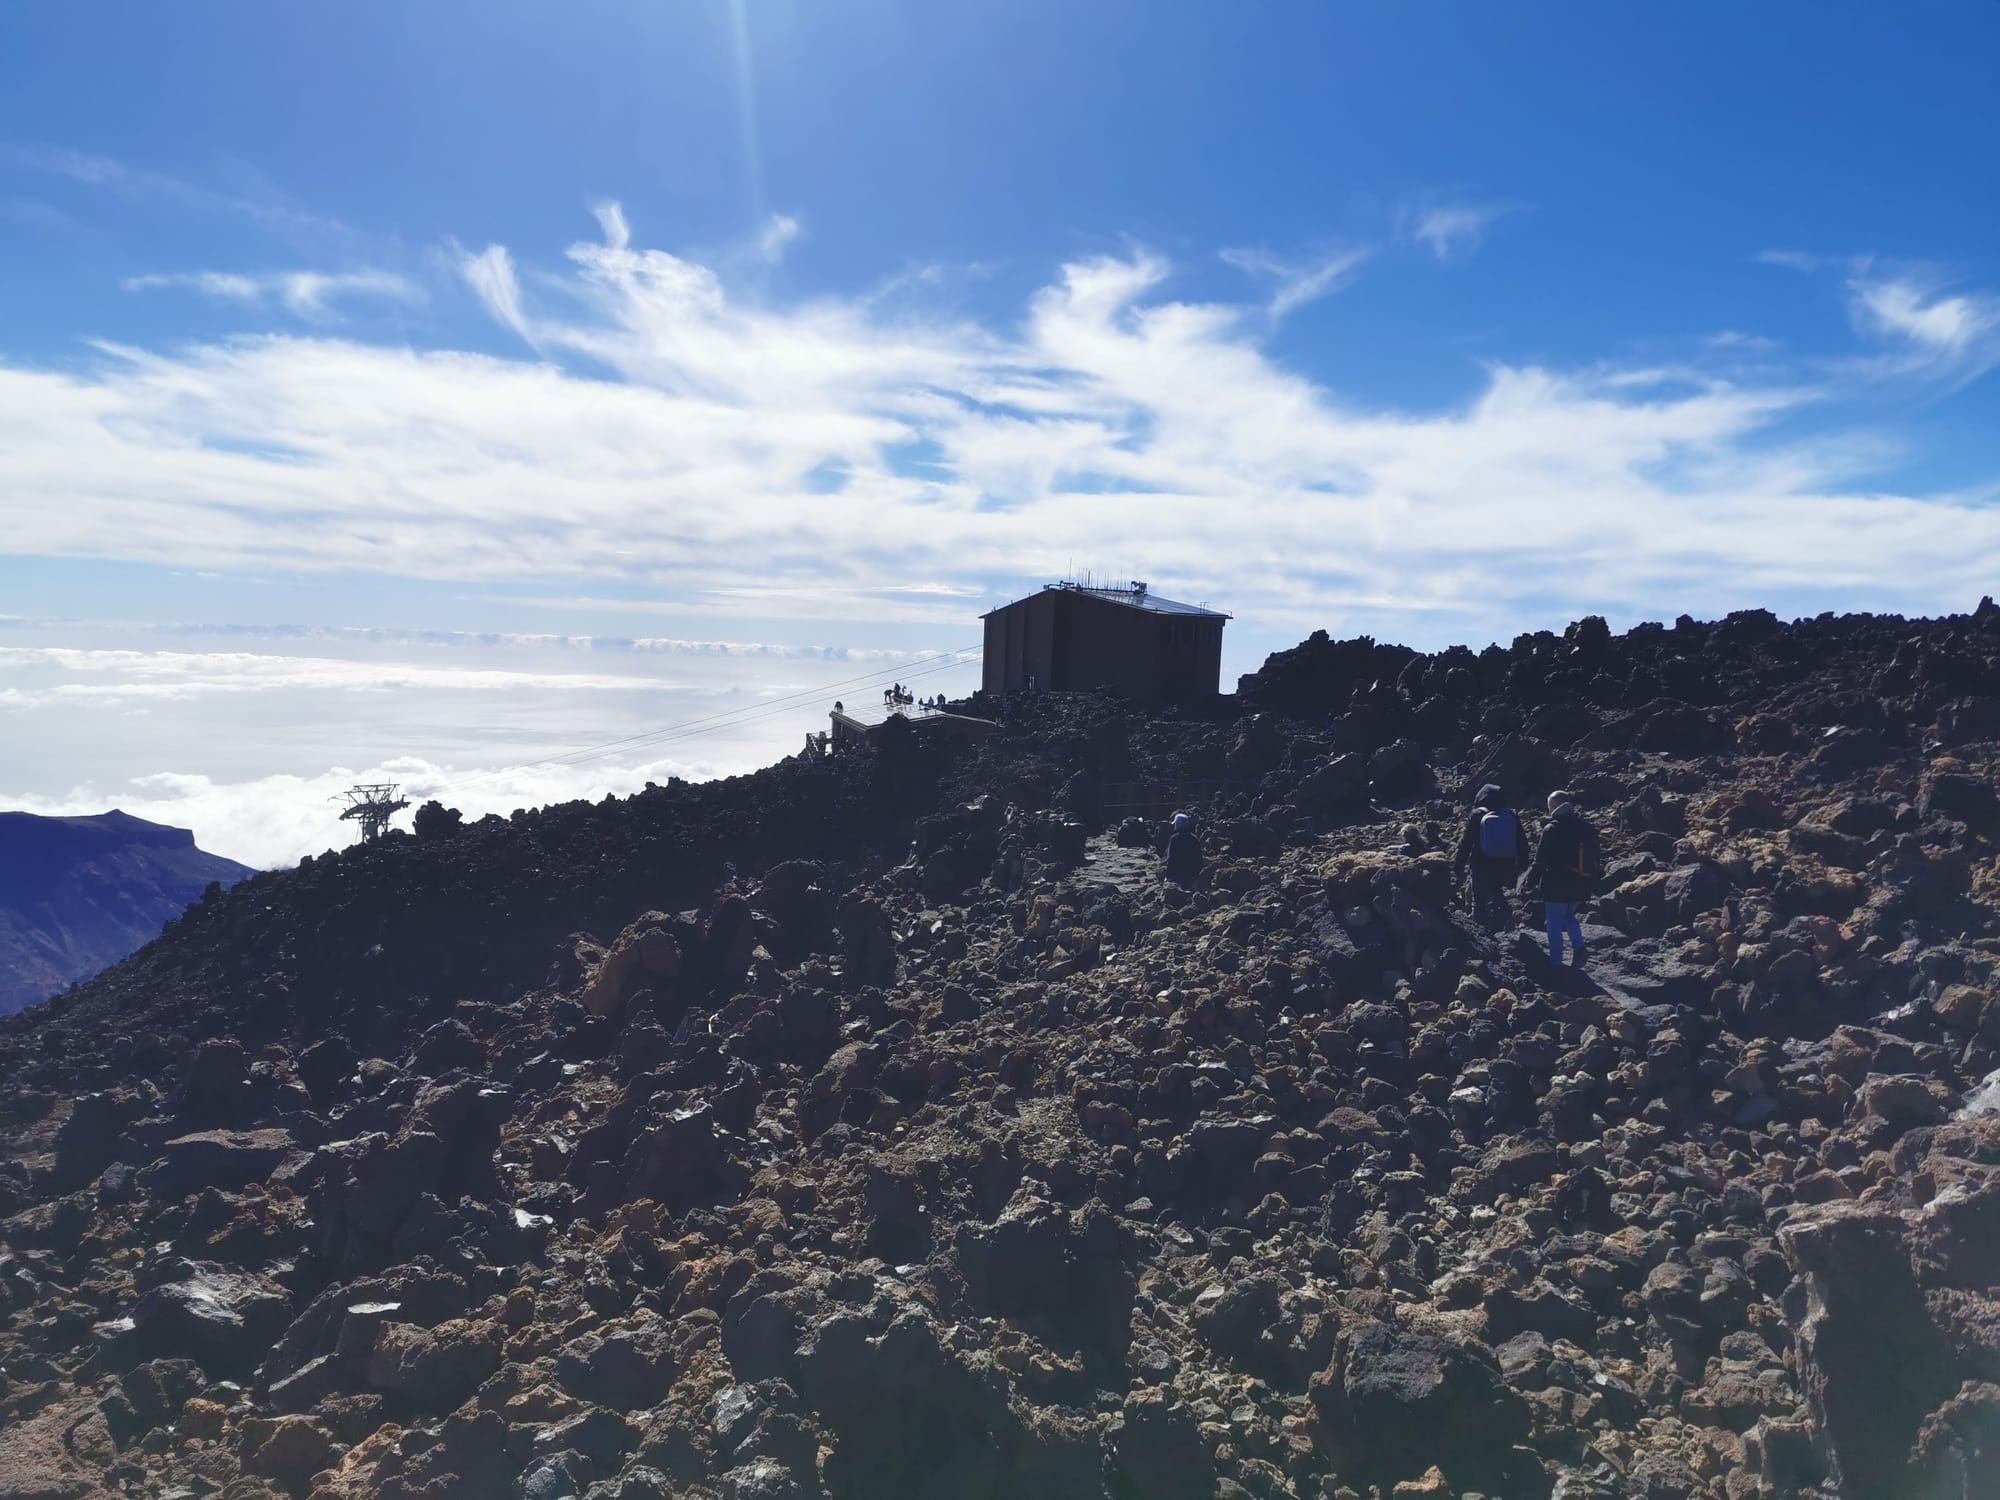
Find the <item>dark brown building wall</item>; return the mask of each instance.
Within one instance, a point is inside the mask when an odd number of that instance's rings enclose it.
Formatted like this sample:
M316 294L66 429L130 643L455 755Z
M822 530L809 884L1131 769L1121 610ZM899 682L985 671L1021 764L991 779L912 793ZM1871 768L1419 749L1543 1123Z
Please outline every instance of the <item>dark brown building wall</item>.
M982 668L982 690L990 695L1001 696L1008 690L1007 671L1014 654L1009 649L1009 622L1012 615L1012 609L1002 609L985 616Z
M1154 695L1153 640L1146 612L1074 592L1056 594L1057 646L1050 681L1053 687L1066 690L1106 686L1138 701L1150 701Z
M1028 597L991 614L986 618L983 664L983 686L987 692L1002 695L1023 690L1030 674L1041 688L1054 687L1054 650L1057 633L1057 600L1047 591Z
M1219 691L1223 619L1205 617L1162 616L1155 627L1154 700L1165 703L1188 703L1212 697Z
M1040 687L1057 691L1105 686L1143 703L1185 703L1212 697L1219 691L1222 618L1160 613L1071 590L1046 589L986 617L983 685L988 692L1002 695L1024 689L1031 674Z

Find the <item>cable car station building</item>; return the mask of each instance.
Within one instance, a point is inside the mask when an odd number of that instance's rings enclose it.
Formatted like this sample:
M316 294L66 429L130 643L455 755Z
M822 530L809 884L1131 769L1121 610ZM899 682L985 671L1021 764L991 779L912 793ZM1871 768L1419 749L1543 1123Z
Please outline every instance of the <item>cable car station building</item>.
M1152 593L1145 582L1135 581L1123 589L1068 582L1056 584L984 615L983 688L996 697L1030 689L1067 690L1103 687L1147 705L1185 704L1213 698L1220 690L1222 630L1230 615L1207 608L1175 602Z

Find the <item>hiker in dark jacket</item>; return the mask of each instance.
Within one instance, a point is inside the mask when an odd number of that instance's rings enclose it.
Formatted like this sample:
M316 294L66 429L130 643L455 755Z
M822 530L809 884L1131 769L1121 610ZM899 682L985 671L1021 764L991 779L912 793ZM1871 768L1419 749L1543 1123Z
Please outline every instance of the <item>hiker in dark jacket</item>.
M1165 874L1167 879L1185 887L1191 887L1198 883L1202 872L1202 846L1192 827L1192 821L1187 813L1177 813L1173 821L1173 831L1167 843L1165 855Z
M1523 824L1498 785L1488 784L1480 788L1459 841L1453 863L1453 884L1458 885L1470 872L1472 908L1476 918L1497 911L1506 914L1506 891L1518 881L1531 856Z
M1542 831L1532 863L1522 883L1532 885L1544 903L1550 955L1558 966L1564 962L1564 936L1574 945L1572 963L1580 968L1584 961L1584 940L1578 913L1580 905L1592 895L1601 864L1597 832L1579 815L1571 793L1557 790L1547 799L1551 816Z

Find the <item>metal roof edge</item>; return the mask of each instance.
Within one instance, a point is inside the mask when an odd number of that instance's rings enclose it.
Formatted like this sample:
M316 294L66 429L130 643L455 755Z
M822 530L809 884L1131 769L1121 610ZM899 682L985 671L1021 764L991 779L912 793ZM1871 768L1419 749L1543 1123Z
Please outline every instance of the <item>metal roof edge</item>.
M1111 605L1132 608L1144 613L1212 618L1228 621L1234 618L1233 614L1206 606L1189 604L1155 595L1148 595L1173 607L1169 609L1151 609L1131 599L1113 596L1126 591L1089 588L1056 583L1045 585L1040 589L983 613L978 617L983 621L1048 593L1087 597Z

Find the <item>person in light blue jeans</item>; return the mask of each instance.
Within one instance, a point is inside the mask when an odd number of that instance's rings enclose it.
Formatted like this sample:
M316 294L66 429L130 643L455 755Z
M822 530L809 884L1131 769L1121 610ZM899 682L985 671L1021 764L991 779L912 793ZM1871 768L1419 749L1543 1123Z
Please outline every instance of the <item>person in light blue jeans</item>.
M1532 885L1544 904L1550 955L1556 965L1564 963L1564 937L1570 940L1573 964L1580 968L1584 962L1584 939L1578 913L1581 904L1591 896L1601 863L1596 831L1578 814L1572 793L1558 790L1547 799L1551 817L1544 827L1532 862L1522 881L1523 886Z
M1578 912L1580 903L1572 902L1544 901L1550 959L1559 966L1564 963L1564 938L1566 933L1573 947L1577 965L1581 966L1584 959L1584 937Z

